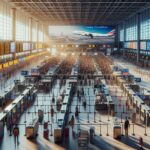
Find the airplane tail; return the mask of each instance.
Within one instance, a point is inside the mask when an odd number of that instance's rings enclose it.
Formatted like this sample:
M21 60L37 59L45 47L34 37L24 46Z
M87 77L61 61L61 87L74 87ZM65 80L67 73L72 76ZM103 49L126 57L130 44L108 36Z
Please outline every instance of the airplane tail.
M108 33L109 36L113 36L115 32L115 29L114 29Z

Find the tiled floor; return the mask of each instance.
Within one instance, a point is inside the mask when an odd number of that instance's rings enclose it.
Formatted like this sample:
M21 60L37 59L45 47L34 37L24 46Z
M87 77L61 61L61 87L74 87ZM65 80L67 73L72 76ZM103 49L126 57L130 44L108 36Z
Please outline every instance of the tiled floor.
M94 138L96 147L90 144L88 148L90 150L94 149L113 150L130 150L139 148L138 141L138 137L142 136L144 143L144 149L150 149L150 128L147 128L147 136L144 136L145 128L142 126L134 125L135 136L133 136L133 124L130 125L129 133L129 137L122 136L121 140L117 140L113 139L113 134L112 121L113 117L95 111L95 118L94 115L95 106L94 108L95 101L95 97L94 93L93 86L84 86L85 96L86 98L87 106L85 110L82 104L82 97L80 102L78 99L76 95L75 95L71 104L70 110L69 119L75 114L75 108L78 104L79 112L79 118L75 118L75 125L73 131L70 127L69 138L64 140L62 144L58 145L59 144L54 144L54 139L53 135L51 137L51 133L53 134L53 129L57 126L56 122L57 114L55 112L53 119L48 112L50 111L50 106L51 104L57 113L55 105L56 105L56 100L55 103L51 103L53 93L54 93L56 99L60 94L60 92L66 87L59 88L59 79L56 84L53 88L53 92L51 90L48 94L38 93L37 98L34 103L22 116L19 123L20 134L19 138L20 144L15 147L14 140L13 136L9 136L9 132L5 129L5 133L3 138L0 143L0 149L3 150L11 149L12 150L64 150L62 149L75 150L79 149L77 141L77 134L80 128L81 129L89 130L91 126L95 127L95 134L96 134ZM39 125L39 134L36 140L29 140L24 136L25 132L25 120L28 124L33 118L37 118L37 113L38 109L44 109L44 121L49 121L49 140L43 139L43 125ZM116 104L120 103L124 106L126 98L123 92L117 86L109 85L109 89L115 103ZM122 118L122 122L124 121L125 117L130 115L130 111L127 113L129 114L123 113ZM118 107L114 108L118 111L122 111L123 107L118 106ZM121 121L120 113L117 113L116 116ZM82 89L79 85L77 89ZM52 126L52 132L50 131ZM124 110L126 111L125 105ZM131 124L131 119L130 122Z

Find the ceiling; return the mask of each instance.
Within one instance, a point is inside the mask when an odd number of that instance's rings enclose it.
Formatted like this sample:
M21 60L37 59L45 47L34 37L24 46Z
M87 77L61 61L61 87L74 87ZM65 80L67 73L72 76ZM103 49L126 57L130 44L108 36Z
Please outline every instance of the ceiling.
M51 25L115 25L127 18L138 11L146 7L150 6L150 0L6 0L10 3L14 4L15 6L20 8L26 12L30 13L33 16Z

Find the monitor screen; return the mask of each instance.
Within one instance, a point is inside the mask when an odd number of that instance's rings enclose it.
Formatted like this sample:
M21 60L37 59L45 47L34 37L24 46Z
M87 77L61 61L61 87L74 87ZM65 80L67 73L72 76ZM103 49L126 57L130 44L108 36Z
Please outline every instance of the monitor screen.
M150 41L147 41L147 50L150 50Z
M141 43L140 41L140 49L142 50L146 50L146 41L142 41Z
M15 42L11 42L10 45L10 52L13 53L16 51L16 43Z
M51 38L51 41L58 43L74 43L78 44L82 43L87 44L91 43L92 44L100 43L104 44L113 43L115 38L115 27L111 26L49 26L49 34Z

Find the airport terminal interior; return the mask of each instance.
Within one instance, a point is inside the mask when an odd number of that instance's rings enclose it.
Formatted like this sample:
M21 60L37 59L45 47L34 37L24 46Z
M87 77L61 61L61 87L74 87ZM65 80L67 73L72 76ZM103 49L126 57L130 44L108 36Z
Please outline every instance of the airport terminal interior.
M0 150L150 150L150 0L0 0Z

